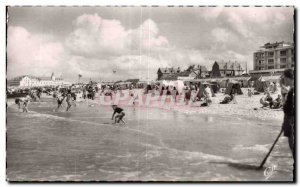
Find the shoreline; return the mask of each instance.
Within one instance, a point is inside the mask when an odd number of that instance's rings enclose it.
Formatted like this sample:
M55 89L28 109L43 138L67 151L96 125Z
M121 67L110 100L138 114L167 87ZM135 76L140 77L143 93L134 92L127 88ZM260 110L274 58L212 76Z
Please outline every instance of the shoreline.
M197 114L212 115L218 115L232 117L242 117L246 118L250 120L253 118L259 119L263 121L266 120L282 121L284 116L282 109L277 109L261 108L260 101L259 103L260 98L264 96L263 94L257 95L253 95L252 97L248 97L245 93L247 88L243 88L244 95L236 95L237 104L230 103L228 104L222 104L218 103L224 98L224 93L216 93L214 98L212 96L212 104L207 107L200 107L201 102L195 102L188 105L178 105L179 102L176 102L175 106L169 103L164 103L162 106L159 102L161 101L153 101L158 103L148 105L138 106L134 106L126 104L124 105L120 104L120 106L129 107L133 107L142 109L149 108L160 108L158 109L173 111L181 113L199 115ZM96 100L86 102L88 103L90 102L99 106L104 106L106 105L101 105L99 101L101 96L97 95ZM15 104L13 99L6 99L6 106L11 107ZM274 99L278 93L275 93L271 95ZM42 95L42 100L51 98L49 97L43 97ZM30 103L29 105L29 111L30 109Z

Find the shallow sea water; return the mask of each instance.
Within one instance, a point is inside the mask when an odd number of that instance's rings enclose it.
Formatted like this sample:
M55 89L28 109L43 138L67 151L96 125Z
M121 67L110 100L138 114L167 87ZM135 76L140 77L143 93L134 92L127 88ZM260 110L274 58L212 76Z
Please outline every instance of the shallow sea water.
M276 167L270 176L264 176L264 170L253 170L245 168L232 167L234 163L258 166L268 151L280 130L282 121L271 121L255 119L248 119L235 116L205 115L200 112L193 112L186 110L179 111L150 107L137 108L128 106L124 107L126 125L114 125L111 120L112 110L110 106L91 105L85 101L79 103L68 112L63 109L55 111L56 103L49 99L44 99L43 102L30 103L30 113L22 113L18 110L16 105L9 106L7 110L7 177L9 181L293 181L293 160L285 137L282 136L264 167Z

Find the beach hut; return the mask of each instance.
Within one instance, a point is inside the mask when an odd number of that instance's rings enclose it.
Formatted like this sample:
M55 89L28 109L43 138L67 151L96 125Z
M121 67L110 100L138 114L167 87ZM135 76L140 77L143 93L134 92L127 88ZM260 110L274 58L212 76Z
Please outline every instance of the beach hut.
M203 83L202 82L196 95L198 98L204 97L203 96L203 94L205 87L204 85L208 85L211 91L212 95L212 97L215 97L215 93L212 88L212 85L206 82Z
M240 77L237 79L235 79L241 83L241 87L249 87L249 81L251 77L249 76L247 77Z
M228 83L227 89L226 87L225 94L231 95L229 94L235 93L239 95L242 95L243 93L241 89L241 86L239 82L232 80Z
M220 87L220 86L217 80L215 79L213 79L209 81L211 87L214 93L217 93L219 91Z
M258 80L254 82L254 89L259 92L264 92L266 88L267 89L269 87L270 81L265 80L262 76L258 79L256 79Z

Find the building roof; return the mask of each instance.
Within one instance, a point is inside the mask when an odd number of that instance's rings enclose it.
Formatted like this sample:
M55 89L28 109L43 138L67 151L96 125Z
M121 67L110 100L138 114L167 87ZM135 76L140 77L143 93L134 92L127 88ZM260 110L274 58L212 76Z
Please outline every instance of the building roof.
M180 72L179 71L178 76L186 77L184 76L189 76L191 72L185 70L185 71Z
M176 68L171 67L171 68L166 67L164 68L160 68L157 70L162 72L160 73L177 73L181 72L181 71L180 67Z
M27 75L21 75L23 76L19 76L12 79L12 81L20 81L25 77L27 77L31 79L38 79L38 78L33 76Z
M226 69L229 70L243 70L243 67L239 64L241 63L235 62L217 62L218 66L219 64L219 69L222 70Z
M39 80L52 81L51 77L39 77Z
M200 70L201 68L201 72L202 71L205 72L203 71L208 71L206 67L207 66L198 65L196 66L194 66L193 70Z
M284 47L292 46L295 44L291 43L282 41L281 42L269 43L263 44L265 45L260 47L262 48L269 49L271 48Z

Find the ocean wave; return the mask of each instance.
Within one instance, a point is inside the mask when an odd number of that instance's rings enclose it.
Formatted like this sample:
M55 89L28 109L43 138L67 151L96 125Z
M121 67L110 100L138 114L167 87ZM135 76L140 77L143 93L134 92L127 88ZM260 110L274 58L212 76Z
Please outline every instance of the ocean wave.
M258 152L256 151L263 152L268 152L270 147L270 144L266 144L262 145L260 144L256 144L252 146L250 146L238 145L233 148L233 150L240 150L249 151L253 151Z

